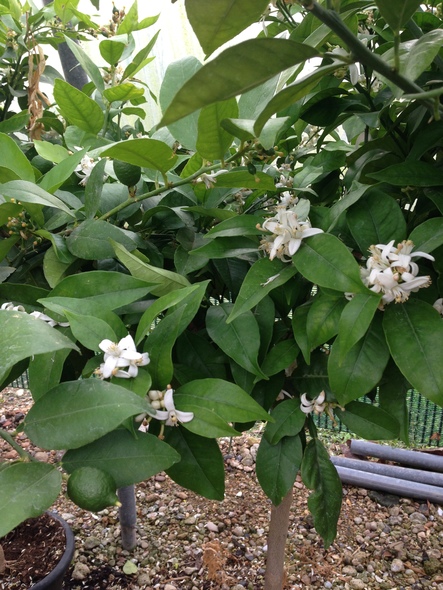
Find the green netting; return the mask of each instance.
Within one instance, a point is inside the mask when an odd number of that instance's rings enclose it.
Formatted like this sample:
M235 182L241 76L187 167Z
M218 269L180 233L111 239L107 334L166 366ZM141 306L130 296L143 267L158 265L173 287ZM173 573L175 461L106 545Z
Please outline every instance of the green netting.
M443 408L431 402L415 390L410 390L407 394L407 400L409 411L409 435L411 445L440 446L440 438L443 428ZM319 416L315 416L315 420L318 427L340 432L350 432L348 428L338 420L335 426L326 414L322 414ZM366 403L378 403L377 396L373 402L369 398L365 397L358 400ZM443 447L443 440L441 444Z

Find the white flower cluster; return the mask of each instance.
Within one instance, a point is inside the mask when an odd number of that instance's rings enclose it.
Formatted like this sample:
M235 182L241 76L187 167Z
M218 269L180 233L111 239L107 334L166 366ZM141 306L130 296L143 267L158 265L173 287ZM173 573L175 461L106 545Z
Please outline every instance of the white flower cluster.
M138 372L138 367L147 365L150 361L148 353L140 353L136 351L136 347L132 336L129 335L121 339L117 344L108 339L103 340L99 344L100 349L104 352L104 361L96 371L96 374L102 379L106 379L114 376L121 378L133 378L137 376Z
M45 314L37 311L34 311L27 315L30 315L36 318L46 322L49 326L53 327L58 325L62 327L68 327L70 322L58 322L53 319ZM8 302L1 305L0 310L7 310L18 311L23 313L27 313L24 307L21 305L14 306L13 302Z
M175 407L173 397L174 391L169 384L165 391L155 390L150 390L148 393L149 400L152 406L156 411L155 418L159 420L164 421L167 426L177 426L181 423L189 422L194 418L194 414L191 412L178 411Z
M274 235L264 237L261 241L260 249L265 251L269 255L270 261L276 257L285 262L290 262L292 257L298 250L304 238L323 232L323 230L316 228L312 228L309 220L301 221L294 210L287 208L287 204L291 203L291 199L285 199L281 204L276 207L277 211L275 216L264 221L262 227L258 226L258 229L271 232Z
M317 415L321 414L325 410L327 403L325 400L326 396L324 391L321 391L317 397L312 400L308 400L306 393L301 395L301 401L300 408L303 413L308 414L313 413Z
M394 247L394 240L385 245L381 244L370 246L371 255L366 262L366 268L362 267L360 270L363 283L371 290L377 293L383 293L380 305L381 310L387 304L392 302L401 303L407 301L411 292L417 292L420 288L427 287L431 284L431 276L417 276L419 271L418 265L411 258L422 257L434 261L434 257L424 252L412 252L414 245L412 241L406 239Z

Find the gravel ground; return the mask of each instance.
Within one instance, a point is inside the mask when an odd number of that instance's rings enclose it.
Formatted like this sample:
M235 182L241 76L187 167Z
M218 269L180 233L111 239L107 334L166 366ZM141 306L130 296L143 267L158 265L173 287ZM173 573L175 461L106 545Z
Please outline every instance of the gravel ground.
M225 457L226 477L226 496L223 502L209 501L179 487L164 474L136 486L138 517L138 546L131 552L121 550L117 509L109 509L95 515L81 510L65 497L59 499L54 508L72 525L76 538L76 551L73 563L65 581L66 590L130 589L193 590L258 590L263 588L270 505L255 478L254 461L260 433L250 433L231 441L225 438L219 441ZM295 485L286 556L286 588L290 590L305 588L417 590L424 588L443 590L443 511L439 506L380 494L346 485L337 538L327 551L313 528L306 502L308 492L299 480ZM21 421L29 405L29 395L27 391L7 389L0 393L0 425L11 429ZM22 443L42 459L52 461L56 455L35 448L24 438ZM1 459L13 459L16 455L0 440ZM340 454L342 446L331 443L331 453Z

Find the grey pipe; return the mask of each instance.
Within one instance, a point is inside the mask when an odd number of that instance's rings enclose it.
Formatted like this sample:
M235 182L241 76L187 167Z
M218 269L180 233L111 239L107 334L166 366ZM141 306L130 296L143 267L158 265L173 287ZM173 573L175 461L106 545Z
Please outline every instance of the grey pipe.
M416 451L412 451L364 441L356 440L351 440L350 450L353 454L367 456L371 456L393 461L404 464L443 473L443 457L422 452Z
M391 465L378 463L370 461L366 461L338 456L332 456L331 460L335 465L352 469L405 480L437 486L443 487L443 474Z
M342 482L348 484L368 489L378 490L398 495L398 496L429 500L430 502L443 504L443 490L435 486L398 479L393 477L389 477L361 471L340 466L336 466L338 474Z

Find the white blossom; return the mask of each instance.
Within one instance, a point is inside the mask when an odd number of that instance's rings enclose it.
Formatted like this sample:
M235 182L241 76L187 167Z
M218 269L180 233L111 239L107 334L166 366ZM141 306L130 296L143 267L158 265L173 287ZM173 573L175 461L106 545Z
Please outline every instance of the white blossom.
M433 306L443 317L443 298L439 298L434 302Z
M206 189L211 189L217 181L216 177L220 175L221 174L228 172L228 170L224 169L222 169L218 171L210 174L204 173L201 174L194 182L197 184L202 183L205 185Z
M108 339L105 339L99 343L99 347L104 353L104 361L96 372L103 380L114 376L122 378L133 378L137 376L138 372L138 367L147 365L150 361L148 353L141 353L137 352L135 344L131 335L122 338L117 344Z
M306 393L302 394L300 398L301 401L300 408L303 413L308 414L313 413L317 415L322 413L325 410L327 403L325 400L326 396L324 391L321 391L319 395L312 400L308 400Z
M158 399L158 391L156 390L150 391L148 395L151 400L151 406L156 401L160 401L160 405L164 410L157 409L155 417L156 419L164 421L167 426L177 426L181 423L189 422L194 418L194 414L191 412L185 412L176 409L174 404L173 395L174 391L169 384L161 400ZM154 399L150 396L154 391Z
M65 327L69 326L69 322L58 322L45 314L41 312L37 311L32 311L29 315L36 318L46 322L49 326L53 327L57 325L62 326L60 327ZM8 302L1 305L0 309L7 310L18 311L23 313L27 313L24 307L21 305L14 306L13 302Z

